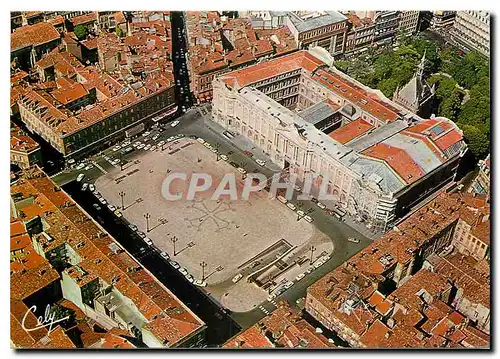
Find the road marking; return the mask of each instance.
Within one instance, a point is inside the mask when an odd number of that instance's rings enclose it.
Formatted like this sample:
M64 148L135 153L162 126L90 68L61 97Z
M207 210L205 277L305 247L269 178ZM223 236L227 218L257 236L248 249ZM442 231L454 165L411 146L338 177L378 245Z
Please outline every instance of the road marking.
M93 164L100 170L105 174L109 173L103 168L95 161L92 161Z

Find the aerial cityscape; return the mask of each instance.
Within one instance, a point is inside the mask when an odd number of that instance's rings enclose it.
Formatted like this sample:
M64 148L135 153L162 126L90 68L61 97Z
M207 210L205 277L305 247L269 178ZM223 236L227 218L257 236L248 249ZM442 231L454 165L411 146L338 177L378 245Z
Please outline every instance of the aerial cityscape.
M13 349L72 349L217 348L224 350L277 348L338 349L491 349L490 220L490 11L359 11L264 11L11 11L10 50L10 342Z

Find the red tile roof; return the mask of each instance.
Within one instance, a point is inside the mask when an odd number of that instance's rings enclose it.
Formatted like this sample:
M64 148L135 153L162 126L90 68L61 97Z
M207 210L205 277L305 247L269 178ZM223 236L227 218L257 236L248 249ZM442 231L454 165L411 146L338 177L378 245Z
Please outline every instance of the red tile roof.
M369 131L375 127L367 122L361 119L356 120L351 122L330 133L329 132L329 136L340 143L345 144L355 139Z
M11 52L30 46L38 46L60 38L60 34L59 33L52 24L45 22L40 22L33 25L27 25L19 28L14 31L11 35Z

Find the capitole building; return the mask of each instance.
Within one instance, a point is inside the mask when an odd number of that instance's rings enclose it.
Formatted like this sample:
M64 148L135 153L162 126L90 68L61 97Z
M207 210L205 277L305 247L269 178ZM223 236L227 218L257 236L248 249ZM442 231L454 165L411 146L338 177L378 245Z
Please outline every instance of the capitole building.
M386 98L381 92L367 87L334 68L332 56L322 48L316 47L307 51L300 51L223 75L213 80L213 120L229 130L248 138L286 172L296 175L300 183L311 179L313 195L318 192L323 181L328 181L325 187L334 200L324 202L330 208L334 203L344 208L349 214L364 219L370 226L384 230L397 218L408 212L425 198L453 180L460 160L467 149L462 132L453 122L445 118L424 119Z

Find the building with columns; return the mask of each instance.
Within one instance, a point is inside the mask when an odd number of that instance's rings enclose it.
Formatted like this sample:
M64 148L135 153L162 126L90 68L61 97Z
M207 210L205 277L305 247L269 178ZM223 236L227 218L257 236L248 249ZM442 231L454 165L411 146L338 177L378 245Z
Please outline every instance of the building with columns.
M490 54L490 13L486 11L480 11L473 10L469 11L457 11L454 24L451 32L455 40L468 48L477 50L487 56Z
M226 74L213 80L213 120L227 129L248 138L286 172L297 176L300 181L312 180L312 194L324 185L336 204L342 206L349 214L361 217L376 228L385 229L393 220L407 212L427 196L453 179L460 159L467 149L460 129L451 121L445 118L423 119L386 98L382 94L363 85L331 66L333 60L326 50L318 47L308 51L301 51Z

